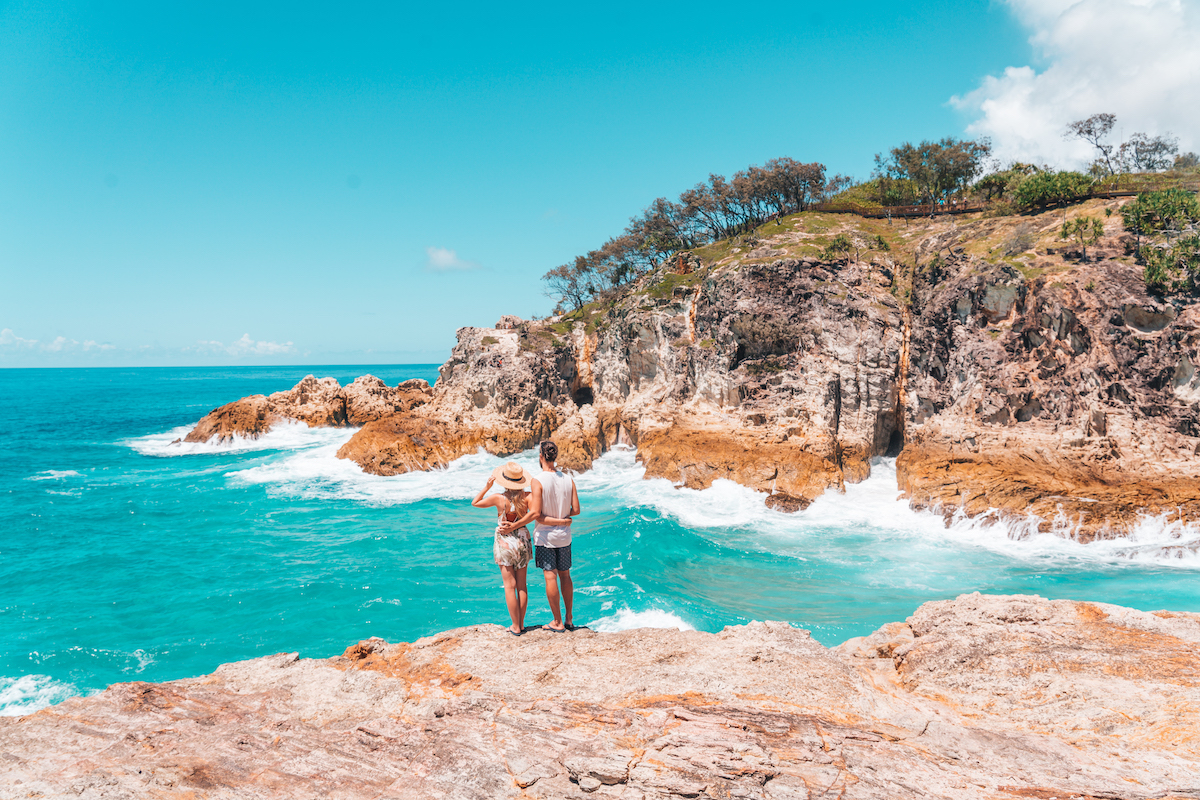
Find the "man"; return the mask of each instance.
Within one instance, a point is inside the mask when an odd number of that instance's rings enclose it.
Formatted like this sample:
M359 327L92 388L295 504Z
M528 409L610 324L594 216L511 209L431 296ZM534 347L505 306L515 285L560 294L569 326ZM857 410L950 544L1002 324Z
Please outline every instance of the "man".
M535 566L543 570L548 601L554 618L545 628L556 633L574 629L572 612L573 598L573 584L570 576L571 560L571 519L581 512L575 481L556 466L558 449L556 444L548 440L539 445L539 457L542 473L532 479L532 494L528 513L510 526L515 529L531 520L536 521L533 538L535 547ZM560 595L563 607L560 611Z

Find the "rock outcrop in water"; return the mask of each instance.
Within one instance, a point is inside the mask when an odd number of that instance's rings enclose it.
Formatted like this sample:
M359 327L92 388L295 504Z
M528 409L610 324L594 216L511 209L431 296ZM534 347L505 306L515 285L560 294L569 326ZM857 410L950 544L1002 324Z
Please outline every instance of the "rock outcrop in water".
M516 640L498 626L467 627L405 645L370 639L329 660L303 660L287 653L223 666L210 676L161 684L127 683L20 718L0 718L0 795L5 797L382 798L698 798L804 799L1001 798L1200 798L1200 615L1141 612L1109 605L975 594L922 606L910 619L830 650L783 623L753 623L714 634L646 629L614 633L533 631Z
M528 322L507 316L494 328L463 328L428 402L400 404L352 419L324 400L319 381L285 404L257 396L217 410L188 436L206 440L229 427L253 435L284 416L314 424L364 424L338 455L384 476L435 467L482 448L500 456L523 451L549 435L559 441L565 465L581 470L614 444L635 444L647 473L698 489L724 478L769 493L768 504L784 510L802 509L823 492L869 476L873 457L898 454L898 480L914 506L976 516L1029 519L1033 525L1086 539L1128 533L1147 513L1191 523L1200 513L1200 306L1152 298L1120 240L1119 215L1103 215L1120 201L1091 201L1071 211L1104 220L1107 234L1086 263L1063 251L1056 237L1063 212L1008 218L941 218L894 225L845 215L802 214L769 224L749 237L714 245L670 262L613 298L561 319ZM821 259L821 245L837 232L890 241L890 252L871 261Z
M333 378L318 379L309 374L291 389L268 395L253 395L218 408L206 415L182 441L193 443L226 443L237 437L252 439L259 437L281 420L301 421L310 427L360 426L372 421L405 413L427 402L432 394L427 381L416 379L403 382L396 387L388 387L382 380L370 375L360 377L344 388Z

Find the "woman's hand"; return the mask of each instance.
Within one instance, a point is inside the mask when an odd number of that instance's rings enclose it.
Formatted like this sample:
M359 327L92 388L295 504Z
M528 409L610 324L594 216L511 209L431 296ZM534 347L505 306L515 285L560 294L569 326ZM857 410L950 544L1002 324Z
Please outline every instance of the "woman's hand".
M494 476L490 476L485 486L478 493L472 502L472 506L482 508L495 506L498 496L489 497L486 501L484 497L488 491L492 486L494 482Z

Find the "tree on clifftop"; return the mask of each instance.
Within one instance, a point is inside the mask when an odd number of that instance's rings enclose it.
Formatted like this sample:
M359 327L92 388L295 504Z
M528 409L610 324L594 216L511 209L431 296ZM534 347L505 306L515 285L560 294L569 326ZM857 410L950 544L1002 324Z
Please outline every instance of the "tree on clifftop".
M975 178L981 174L991 150L990 141L985 138L977 140L958 140L948 137L937 142L923 141L918 146L907 142L891 150L887 158L880 154L875 155L876 172L886 199L885 204L901 205L904 198L902 193L888 192L884 184L896 184L910 187L916 196L909 199L922 203L942 203L954 196L964 192Z
M1129 140L1120 146L1116 158L1124 172L1146 172L1166 170L1172 166L1178 149L1178 139L1169 135L1152 137L1140 132L1132 135Z
M1097 163L1103 162L1110 176L1116 173L1111 158L1114 146L1105 142L1115 124L1116 116L1110 113L1097 113L1083 120L1079 120L1068 124L1064 133L1064 138L1079 138L1093 145L1100 154Z

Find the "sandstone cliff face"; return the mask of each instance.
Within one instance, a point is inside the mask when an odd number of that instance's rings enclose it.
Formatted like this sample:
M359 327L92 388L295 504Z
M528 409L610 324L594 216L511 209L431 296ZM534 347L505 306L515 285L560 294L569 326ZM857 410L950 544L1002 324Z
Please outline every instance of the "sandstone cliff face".
M776 499L805 505L825 490L867 477L870 457L885 454L898 426L902 312L886 272L862 263L822 263L809 259L778 259L703 272L693 288L675 289L669 297L655 302L653 290L627 298L611 313L596 348L592 368L596 401L602 408L620 406L622 422L637 445L648 474L666 477L693 488L709 487L714 479L725 478L773 493Z
M24 718L0 718L0 792L4 797L391 798L619 797L658 800L669 798L989 798L1200 798L1200 615L1138 612L1108 605L975 595L922 606L913 617L830 651L783 623L753 623L715 633L650 630L562 635L536 630L514 640L498 626L468 627L405 645L367 639L329 660L301 660L289 653L223 666L210 676L161 684L121 683L94 697L74 699Z
M389 475L444 466L452 460L481 449L501 456L526 450L548 436L577 411L555 362L529 347L526 330L507 328L465 328L458 330L458 342L448 361L441 367L433 401L410 414L383 418L365 425L338 453L339 458L350 458L371 473ZM586 468L592 461L584 463L565 465Z
M1126 532L1142 514L1167 514L1194 521L1200 510L1200 408L1192 387L1200 335L1200 305L1172 305L1147 295L1139 267L1114 257L1115 244L1096 263L1076 264L1048 261L1031 281L1012 266L954 254L945 264L916 276L910 367L907 384L908 443L897 464L898 478L917 506L976 514L1034 514L1044 530L1056 525L1084 539ZM951 252L971 232L957 232L934 244Z

